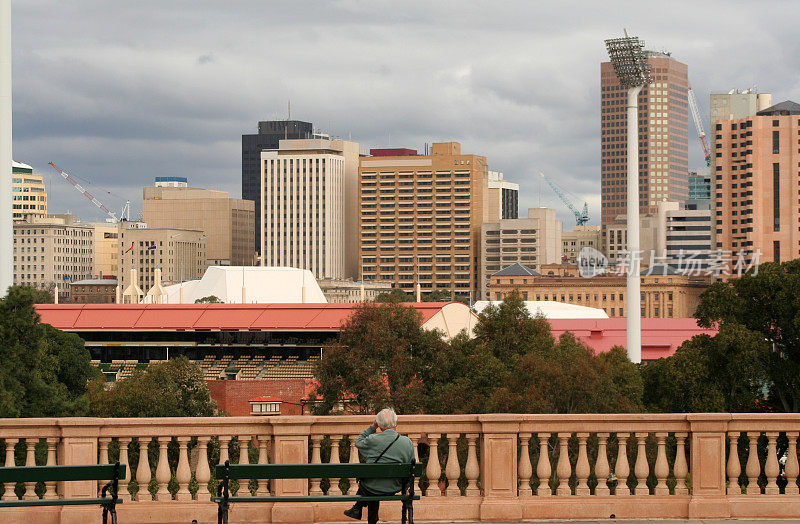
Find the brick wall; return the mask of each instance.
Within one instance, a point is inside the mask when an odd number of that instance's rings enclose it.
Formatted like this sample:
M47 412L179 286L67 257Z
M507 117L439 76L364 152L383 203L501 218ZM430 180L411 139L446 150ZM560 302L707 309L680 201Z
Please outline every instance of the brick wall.
M281 409L281 415L302 415L302 399L307 398L307 391L313 381L306 379L294 379L292 380L263 380L247 381L225 380L212 380L207 382L211 395L221 409L233 416L248 416L251 412L250 399L261 396L272 396L282 400Z

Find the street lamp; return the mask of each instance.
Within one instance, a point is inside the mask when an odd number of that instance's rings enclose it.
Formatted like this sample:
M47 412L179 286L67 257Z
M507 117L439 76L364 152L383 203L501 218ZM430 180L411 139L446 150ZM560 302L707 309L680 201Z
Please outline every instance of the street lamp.
M625 30L625 37L605 40L610 60L621 85L627 89L627 231L628 239L627 243L629 260L627 279L627 356L634 363L641 363L641 310L639 254L640 250L639 231L638 106L638 96L643 87L652 82L643 42L636 37L629 37Z

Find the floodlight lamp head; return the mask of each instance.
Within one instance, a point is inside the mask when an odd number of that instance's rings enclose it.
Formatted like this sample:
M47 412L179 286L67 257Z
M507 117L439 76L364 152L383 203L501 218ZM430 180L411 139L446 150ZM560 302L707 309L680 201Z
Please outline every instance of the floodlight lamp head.
M646 85L652 82L649 65L644 47L644 42L635 37L627 37L611 39L605 41L610 60L621 85L625 88L629 88Z

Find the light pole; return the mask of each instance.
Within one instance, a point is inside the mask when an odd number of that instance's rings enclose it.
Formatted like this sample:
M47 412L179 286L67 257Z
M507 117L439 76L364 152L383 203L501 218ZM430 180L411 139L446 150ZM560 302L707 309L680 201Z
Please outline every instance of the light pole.
M629 261L627 279L627 354L629 359L635 363L641 363L641 306L639 253L640 249L639 232L638 106L638 96L643 87L651 82L650 70L644 49L644 43L636 37L629 37L625 30L625 37L605 40L610 59L621 86L627 89L627 241Z
M0 297L5 296L9 287L13 284L13 212L12 189L12 116L11 45L11 0L0 0Z

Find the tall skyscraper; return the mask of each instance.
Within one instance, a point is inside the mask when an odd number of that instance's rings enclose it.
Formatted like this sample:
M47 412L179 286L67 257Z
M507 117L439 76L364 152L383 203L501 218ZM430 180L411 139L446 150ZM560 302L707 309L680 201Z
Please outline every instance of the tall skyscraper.
M716 231L716 249L734 253L745 252L742 258L745 263L773 261L778 262L800 258L800 233L797 226L800 219L800 209L795 202L797 189L800 185L800 152L797 141L800 134L800 104L786 101L757 112L755 116L726 120L717 120L712 131L714 135L714 215Z
M13 220L22 220L32 215L43 217L47 216L47 194L42 175L33 173L32 166L14 161L12 165L12 182L13 216Z
M643 88L639 98L639 128L640 214L656 213L658 202L669 200L684 201L688 195L688 67L667 54L649 51L648 57L653 83ZM601 215L603 245L608 246L607 226L613 224L617 216L627 213L626 152L626 90L621 86L610 61L601 64Z
M258 133L242 135L242 199L255 201L255 220L254 241L257 251L261 253L260 241L261 217L263 213L261 206L261 182L259 178L261 174L260 155L262 151L278 149L280 139L300 139L311 138L313 134L313 127L312 123L294 120L281 120L277 121L259 121L258 126Z
M359 173L361 275L366 280L386 280L394 282L399 288L411 291L418 282L423 292L440 290L464 296L476 296L483 283L479 282L481 225L492 211L499 218L501 211L499 196L493 201L488 197L489 174L485 156L462 153L458 142L433 143L430 156L405 153L388 156L379 150L371 150L372 157L362 158Z
M357 142L323 139L281 140L278 149L261 153L262 169L262 187L264 206L260 210L263 226L259 232L263 266L288 266L310 270L316 278L340 278L356 276L355 260L358 251L357 192L359 148Z

